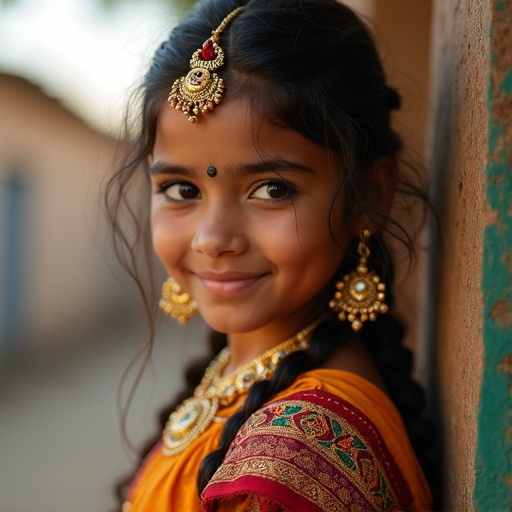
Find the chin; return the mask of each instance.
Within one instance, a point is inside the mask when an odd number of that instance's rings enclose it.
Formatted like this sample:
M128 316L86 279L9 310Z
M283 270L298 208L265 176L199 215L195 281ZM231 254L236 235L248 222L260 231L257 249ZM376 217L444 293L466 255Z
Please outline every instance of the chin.
M218 332L227 334L232 333L240 333L251 332L261 327L262 323L258 322L253 318L249 319L243 319L235 312L228 315L224 314L220 315L203 315L203 319L210 328Z

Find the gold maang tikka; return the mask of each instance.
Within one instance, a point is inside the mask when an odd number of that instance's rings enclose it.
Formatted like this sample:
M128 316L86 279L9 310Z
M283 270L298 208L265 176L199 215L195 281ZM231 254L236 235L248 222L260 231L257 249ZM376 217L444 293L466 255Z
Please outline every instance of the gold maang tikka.
M336 283L337 290L334 298L329 305L331 309L338 313L339 320L351 322L352 329L357 332L362 328L364 322L368 320L375 321L377 313L386 314L389 308L385 303L385 284L381 282L380 277L368 269L367 263L370 253L367 243L371 234L369 230L363 230L358 247L359 262L356 270L344 276L342 280Z
M173 84L168 99L171 106L187 115L190 122L195 124L199 113L205 113L213 108L221 102L224 89L224 81L214 71L224 64L224 52L218 43L220 34L231 20L241 12L244 8L238 7L225 17L217 29L212 32L212 36L205 41L202 48L195 51L190 61L191 69L186 76L178 78Z

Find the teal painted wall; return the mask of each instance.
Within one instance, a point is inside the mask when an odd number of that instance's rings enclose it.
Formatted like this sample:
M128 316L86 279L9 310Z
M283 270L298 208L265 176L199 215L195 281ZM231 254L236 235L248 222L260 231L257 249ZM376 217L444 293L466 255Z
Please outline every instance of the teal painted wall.
M488 95L488 157L485 169L486 193L489 210L486 214L486 224L484 231L483 263L481 288L484 300L483 315L483 339L484 347L478 427L476 470L474 500L475 512L504 512L512 510L512 1L493 0L490 36L491 60Z

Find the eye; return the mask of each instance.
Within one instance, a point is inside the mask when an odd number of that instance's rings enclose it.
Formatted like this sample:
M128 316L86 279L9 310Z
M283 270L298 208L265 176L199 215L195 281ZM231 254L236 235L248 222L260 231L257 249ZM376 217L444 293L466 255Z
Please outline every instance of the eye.
M198 199L201 197L200 191L196 186L186 182L180 182L174 183L162 187L162 192L172 200L177 201L184 201Z
M258 185L252 193L251 197L259 199L283 200L289 198L292 194L292 189L290 185L282 181L275 181L268 181Z

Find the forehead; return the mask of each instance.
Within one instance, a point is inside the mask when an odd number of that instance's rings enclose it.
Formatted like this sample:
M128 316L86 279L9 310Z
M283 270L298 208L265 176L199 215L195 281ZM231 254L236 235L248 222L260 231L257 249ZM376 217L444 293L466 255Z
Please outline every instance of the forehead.
M293 130L277 126L261 118L250 106L248 101L243 98L236 98L216 106L214 110L198 116L197 123L190 123L183 113L173 108L166 102L161 106L158 117L156 139L152 156L152 160L175 161L196 166L206 166L213 164L220 166L277 157L311 166L314 162L316 167L332 167L332 160L328 151L312 142Z

